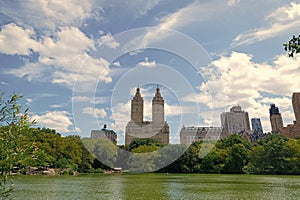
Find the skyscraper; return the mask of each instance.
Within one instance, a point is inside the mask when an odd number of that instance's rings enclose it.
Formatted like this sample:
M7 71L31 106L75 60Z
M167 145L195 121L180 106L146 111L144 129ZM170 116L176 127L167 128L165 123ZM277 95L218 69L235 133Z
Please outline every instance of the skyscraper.
M271 104L270 107L269 111L270 117L271 126L272 130L272 133L279 133L280 131L283 127L283 122L281 114L279 111L279 108L274 105L276 104Z
M293 93L292 98L292 103L295 116L295 120L296 119L293 124L289 124L281 130L281 133L287 137L295 138L300 136L300 94L298 91L297 93Z
M250 131L250 125L248 113L242 110L241 107L242 106L233 106L230 110L230 112L225 112L221 114L221 126L223 127L224 133L224 134L228 135L236 133L239 133L243 131Z
M152 100L152 121L143 121L143 112L144 104L143 98L140 92L140 88L136 88L136 93L131 102L131 119L128 123L126 127L125 138L125 144L127 145L131 143L134 139L141 138L150 138L161 141L162 143L167 144L169 143L169 127L167 123L164 118L164 100L160 93L160 90L157 86L156 92Z
M296 122L298 124L300 124L300 92L296 92L298 93L293 93L292 98L292 103L295 116Z
M254 133L255 134L259 135L263 134L263 129L262 127L260 118L252 118L251 121L252 129Z

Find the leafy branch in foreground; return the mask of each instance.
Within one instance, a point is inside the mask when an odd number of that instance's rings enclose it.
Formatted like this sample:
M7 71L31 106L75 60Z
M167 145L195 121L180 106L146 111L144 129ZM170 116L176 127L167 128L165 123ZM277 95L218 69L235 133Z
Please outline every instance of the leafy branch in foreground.
M33 143L30 139L30 133L29 128L35 123L30 121L28 114L28 108L22 113L20 104L18 104L18 100L23 97L18 94L14 94L8 100L4 100L3 95L0 96L0 188L0 199L5 199L10 197L13 190L13 186L12 179L9 178L15 167L21 164L27 157L32 155L35 150Z
M288 52L289 57L293 57L298 53L300 53L300 34L297 38L294 34L293 38L288 42L289 43L283 44L284 48L284 50Z

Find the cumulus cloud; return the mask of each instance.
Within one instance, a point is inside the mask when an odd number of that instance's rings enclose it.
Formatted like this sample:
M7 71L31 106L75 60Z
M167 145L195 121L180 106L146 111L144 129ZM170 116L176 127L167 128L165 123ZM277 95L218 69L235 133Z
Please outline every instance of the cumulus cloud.
M275 102L286 116L283 116L287 122L294 120L288 117L292 116L285 113L291 112L291 99L292 93L298 91L300 87L300 83L298 79L300 75L300 57L292 58L282 55L275 57L272 64L260 63L254 62L251 55L243 53L233 52L228 56L221 56L219 59L212 62L211 67L218 67L220 71L224 89L226 94L225 99L226 105L223 104L224 98L216 96L213 100L216 104L212 105L212 100L209 91L208 85L213 86L214 79L210 79L199 87L201 92L197 95L197 100L211 108L223 108L227 109L231 106L236 105L241 105L244 110L248 111L251 117L262 117L265 128L269 128L268 112L269 104ZM193 100L186 97L184 100L191 101ZM214 88L214 90L218 90L218 88Z
M64 111L50 111L46 113L41 115L33 115L32 118L36 120L37 124L43 126L47 128L53 129L61 133L66 133L74 131L74 130L70 129L73 124L68 116L68 112Z
M26 26L31 26L38 30L47 30L54 31L56 28L64 26L78 26L82 24L87 18L91 17L92 9L92 5L89 0L83 1L81 0L63 1L33 0L28 0L24 1L0 1L0 12L4 14L11 19L12 19L18 24Z
M290 4L279 8L268 15L265 18L266 25L260 28L253 29L246 32L240 34L233 39L231 46L236 47L242 45L248 45L256 42L275 37L279 35L284 34L289 30L293 30L297 31L300 26L300 3L298 4L291 2Z
M227 3L229 6L233 6L237 5L240 1L241 0L228 0Z
M31 50L38 54L38 60L35 62L31 62L25 61L25 65L19 68L7 70L5 73L14 75L18 77L26 77L28 81L38 80L49 81L53 83L61 84L71 88L73 87L75 82L79 87L76 89L83 90L89 88L93 88L98 81L111 82L109 62L101 58L95 58L88 54L95 48L94 41L88 37L77 28L73 27L62 27L51 37L45 36L38 40L36 39L31 39L31 36L36 34L33 30L20 27L15 24L9 24L4 26L0 34L0 44L1 42L0 52L8 54L28 55ZM15 43L17 42L16 46L10 45ZM50 71L51 67L55 70Z
M140 62L136 65L143 67L155 67L156 65L156 61L155 60L151 61L150 62L148 57L145 57L145 61Z
M101 108L85 107L87 108L83 108L82 111L83 114L87 114L92 116L96 116L101 118L105 118L107 115L106 111L104 111L106 110Z
M120 62L116 62L112 63L114 66L121 67L121 66Z
M24 28L20 27L15 24L11 23L3 26L1 31L0 32L0 52L6 54L13 55L15 54L28 55L32 52L29 50L36 50L38 46L38 42L33 39L32 40L32 35L34 35L35 34L32 28Z
M115 40L111 34L109 33L105 35L102 35L97 41L98 45L101 46L102 46L114 49L119 46L119 43L115 41Z

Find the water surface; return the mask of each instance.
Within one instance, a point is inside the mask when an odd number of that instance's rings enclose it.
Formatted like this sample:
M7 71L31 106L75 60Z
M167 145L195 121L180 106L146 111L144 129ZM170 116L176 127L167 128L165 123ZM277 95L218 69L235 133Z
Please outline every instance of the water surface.
M77 177L67 176L50 177L46 176L22 176L14 178L15 186L15 199L37 199L61 200L76 199L123 199L127 200L132 199L191 199L300 199L300 176L242 175L218 175L196 174L125 174L121 175L82 175Z

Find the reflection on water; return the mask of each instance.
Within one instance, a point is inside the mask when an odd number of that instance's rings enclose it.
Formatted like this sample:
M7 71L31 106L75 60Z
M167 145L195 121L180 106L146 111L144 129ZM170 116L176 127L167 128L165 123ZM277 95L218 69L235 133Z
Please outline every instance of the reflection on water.
M57 177L35 176L27 176L15 177L15 199L70 199L163 199L297 199L300 195L300 176L286 176L242 175L214 175L192 174L184 174L180 175L176 174L128 174L124 175L82 175L78 177Z

